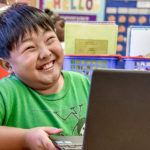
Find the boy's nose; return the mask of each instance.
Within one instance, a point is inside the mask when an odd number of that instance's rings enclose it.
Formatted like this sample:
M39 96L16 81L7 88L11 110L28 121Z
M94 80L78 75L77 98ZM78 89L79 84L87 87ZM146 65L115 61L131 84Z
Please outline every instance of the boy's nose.
M51 50L48 49L48 48L44 48L40 50L40 54L39 55L40 59L44 59L51 56L52 53Z

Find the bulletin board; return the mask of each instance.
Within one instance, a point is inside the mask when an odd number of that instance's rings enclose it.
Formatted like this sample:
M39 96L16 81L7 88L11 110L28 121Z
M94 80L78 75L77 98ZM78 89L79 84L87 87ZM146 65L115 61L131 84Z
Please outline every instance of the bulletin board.
M108 21L116 21L116 25L117 23L119 26L118 35L117 50L117 54L124 56L128 55L127 54L126 49L127 35L127 31L129 27L134 25L143 26L148 26L150 23L150 1L146 0L106 0L105 16L105 20Z
M67 20L72 21L102 21L104 20L105 4L105 0L43 0L43 9L48 8L62 16Z
M130 26L128 33L127 38L128 36L127 47L127 55L130 56L149 56L150 54L150 26L132 26L131 28Z

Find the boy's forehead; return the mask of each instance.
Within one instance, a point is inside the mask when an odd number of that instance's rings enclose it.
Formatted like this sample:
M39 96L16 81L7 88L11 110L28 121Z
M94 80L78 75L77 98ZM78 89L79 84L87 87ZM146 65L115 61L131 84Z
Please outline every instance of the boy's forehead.
M37 30L35 30L32 28L31 30L27 29L24 35L21 39L21 40L25 39L29 37L32 37L33 35L34 33L34 35L43 34L43 35L49 32L54 32L52 28L46 29L40 28L42 27L37 27Z

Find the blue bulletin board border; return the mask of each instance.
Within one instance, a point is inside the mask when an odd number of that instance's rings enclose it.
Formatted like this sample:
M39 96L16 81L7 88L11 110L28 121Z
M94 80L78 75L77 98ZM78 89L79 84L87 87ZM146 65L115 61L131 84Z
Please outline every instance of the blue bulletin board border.
M128 1L126 0L119 0L121 1L117 0L105 0L107 1L106 5L107 3L106 7L127 7L132 8L130 7L136 8L136 7L137 2L136 4L137 0Z

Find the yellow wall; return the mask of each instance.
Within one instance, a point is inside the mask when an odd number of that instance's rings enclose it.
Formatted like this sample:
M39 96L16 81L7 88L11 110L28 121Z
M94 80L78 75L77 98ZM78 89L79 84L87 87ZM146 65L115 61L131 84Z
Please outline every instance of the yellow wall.
M37 0L8 0L9 4L11 4L17 2L22 2L27 3L32 6L36 7Z

